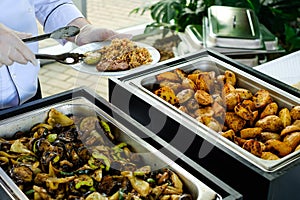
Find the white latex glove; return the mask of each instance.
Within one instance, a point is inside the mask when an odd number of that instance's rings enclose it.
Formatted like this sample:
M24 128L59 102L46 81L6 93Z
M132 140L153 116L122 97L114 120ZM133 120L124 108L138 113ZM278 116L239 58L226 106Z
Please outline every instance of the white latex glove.
M88 24L81 28L79 33L75 38L75 44L79 46L93 42L99 42L107 40L111 40L117 38L121 39L123 38L127 38L131 39L132 38L132 34L118 33L109 29L102 28L96 27L90 24Z
M37 62L34 54L25 44L21 39L26 37L30 37L31 35L32 34L17 32L12 30L5 26L1 24L0 25L0 66L5 65L11 65L15 62L17 62L23 64L27 64L25 63L30 62L37 66Z

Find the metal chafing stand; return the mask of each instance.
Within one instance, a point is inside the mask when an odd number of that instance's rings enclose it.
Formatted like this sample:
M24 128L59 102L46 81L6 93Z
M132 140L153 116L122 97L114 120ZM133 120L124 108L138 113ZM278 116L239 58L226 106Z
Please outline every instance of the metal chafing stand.
M63 104L64 102L68 105L70 101L76 101L78 98L83 99L83 103L94 105L104 113L112 118L127 129L141 138L146 142L150 144L160 152L172 160L213 190L220 195L218 198L229 200L234 199L242 199L241 194L234 190L219 179L200 166L191 167L188 158L183 155L178 156L179 152L171 148L162 148L163 146L167 146L167 143L163 144L150 137L144 137L150 134L148 130L145 129L133 120L127 115L119 109L107 101L96 94L90 91L86 88L82 87L83 88L78 88L58 94L42 99L22 105L18 107L0 111L0 121L26 114L38 110L49 107L52 105ZM14 186L12 184L12 180L4 176L0 176L0 199L22 199L23 194Z
M244 199L266 199L270 200L285 199L300 199L300 194L297 189L300 182L300 177L299 173L300 167L299 153L294 156L291 162L284 164L277 168L264 168L246 156L242 156L237 149L234 151L215 137L209 136L212 132L203 127L191 125L191 120L185 117L147 93L147 91L142 89L141 77L156 73L160 71L165 71L169 68L173 69L179 66L191 65L203 57L207 57L211 58L215 61L230 66L230 69L235 69L241 72L242 76L250 76L253 82L243 84L257 86L255 80L261 81L265 83L264 88L281 91L286 97L281 97L287 101L299 102L300 94L298 90L249 67L241 64L223 55L211 50L203 50L196 53L168 60L160 63L141 72L125 76L109 78L109 101L137 121L140 125L151 131L152 135L146 137L153 137L154 140L162 145L166 142L189 158L191 166L201 166L231 186L242 194Z

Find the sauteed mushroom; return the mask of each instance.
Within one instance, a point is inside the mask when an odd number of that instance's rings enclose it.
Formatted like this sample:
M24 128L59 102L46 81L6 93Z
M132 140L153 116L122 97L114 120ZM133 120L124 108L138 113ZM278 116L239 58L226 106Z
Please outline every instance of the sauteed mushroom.
M12 140L0 139L1 148L0 151L0 164L16 183L19 188L23 190L29 199L77 199L82 200L95 199L130 199L134 198L139 199L143 198L148 199L165 199L170 195L174 199L186 199L188 196L179 177L169 169L163 169L158 171L152 172L151 167L145 164L139 155L131 151L131 147L127 143L118 141L110 124L103 120L95 116L84 117L74 116L67 116L54 109L51 109L46 123L37 124L27 133L22 133L18 132Z
M33 180L33 174L32 170L28 167L24 165L19 165L21 166L14 166L10 171L10 175L16 183L22 183L20 184L29 183Z

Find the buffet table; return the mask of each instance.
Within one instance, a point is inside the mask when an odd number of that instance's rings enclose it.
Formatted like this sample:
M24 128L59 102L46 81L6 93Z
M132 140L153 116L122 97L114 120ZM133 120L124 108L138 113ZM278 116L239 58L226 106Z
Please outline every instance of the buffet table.
M167 72L179 68L186 71L199 70L213 71L217 74L222 73L226 70L230 70L236 73L239 80L238 86L247 88L254 93L259 89L269 90L273 98L278 101L280 106L291 108L295 105L300 105L300 91L285 82L276 80L272 75L267 75L252 67L258 64L258 56L271 55L265 51L250 53L241 52L237 53L228 52L221 54L212 49L198 49L194 51L188 50L185 36L166 32L159 31L154 33L134 36L133 40L148 44L158 49L161 55L161 61L152 67L138 69L133 73L125 73L119 77L109 77L109 102L84 87L68 91L13 108L0 111L0 127L4 128L0 132L1 134L6 127L15 130L22 127L15 124L15 120L22 120L22 115L26 116L27 124L33 118L32 122L36 123L35 113L60 105L69 105L78 104L91 106L112 121L120 125L125 130L129 132L146 146L157 151L186 171L209 188L216 194L213 199L219 200L250 199L278 200L283 199L300 199L300 194L297 189L300 184L299 172L300 168L299 152L294 152L290 155L277 161L269 162L256 157L207 127L166 103L154 95L151 89L157 86L154 77L160 73ZM0 172L0 199L27 199L25 195L5 173ZM190 183L194 199L204 199L202 192ZM185 183L189 183L189 179L185 177ZM8 122L13 122L12 128ZM274 55L282 51L275 51Z

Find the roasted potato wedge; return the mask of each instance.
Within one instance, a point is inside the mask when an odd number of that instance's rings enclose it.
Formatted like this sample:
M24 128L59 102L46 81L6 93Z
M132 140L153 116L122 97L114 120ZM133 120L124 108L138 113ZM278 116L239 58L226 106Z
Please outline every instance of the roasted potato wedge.
M196 80L196 83L195 81L198 90L203 90L209 93L212 93L213 89L214 81L214 79L210 73L205 73L203 72L199 74Z
M261 89L256 92L252 98L252 99L254 103L256 108L258 109L263 108L267 105L272 102L272 99L270 94L267 90Z
M282 130L280 134L282 138L283 137L284 137L289 134L295 132L300 131L300 127L295 125L291 125L289 126L288 126L283 129Z
M235 73L231 71L227 70L226 69L224 73L225 77L225 83L228 83L232 85L233 86L237 85L236 84L236 80L237 82L236 78Z
M187 89L191 89L195 91L197 91L197 87L195 83L190 79L188 78L184 78L182 81L181 85L182 87Z
M186 106L180 106L178 109L185 113L188 113L188 108L187 110Z
M235 90L234 86L228 83L225 83L223 86L222 91L222 95L225 96L230 93L236 92L235 91Z
M235 136L234 139L234 143L240 146L241 148L243 146L246 141L248 141L248 140L241 138L237 136Z
M251 139L256 138L261 136L262 130L261 128L257 127L253 128L246 128L241 130L240 133L241 138L246 139Z
M299 126L300 126L300 120L295 120L292 125Z
M251 127L255 127L254 126L256 122L259 117L259 113L257 110L252 112L253 118L248 121L248 122Z
M253 112L251 110L248 106L246 107L245 107L241 104L237 104L234 108L234 112L239 116L245 120L249 120L253 119L254 115L253 117Z
M198 78L199 74L195 74L197 73L193 74L188 74L187 78L188 76L188 80L189 79L193 81L195 84L196 82L196 81Z
M262 153L262 149L260 143L258 141L251 139L249 140L248 140L243 144L242 148L257 156L257 157L261 157Z
M216 77L217 82L224 85L225 83L225 75L223 74L221 74Z
M295 152L296 151L300 150L300 145L299 145L295 148Z
M199 104L205 106L209 105L213 103L213 99L211 95L205 91L203 90L197 90L195 94L194 93L194 97Z
M175 93L179 92L182 88L182 85L180 83L172 82L168 80L166 80L161 82L160 82L159 86L162 87L167 86L171 88Z
M300 106L294 106L290 111L291 118L294 120L300 120Z
M252 100L246 99L248 100L243 100L241 104L245 107L250 107L248 108L252 111L255 111L256 109L254 102Z
M240 97L237 93L233 92L229 93L225 96L225 104L228 111L230 111L234 110L234 107L238 104L240 103Z
M269 104L265 107L260 116L261 119L267 116L272 115L276 115L278 111L278 106L276 102L273 102Z
M283 124L283 126L284 128L290 125L291 125L292 121L292 120L289 109L287 108L282 108L279 112L279 114L278 115L281 120Z
M227 112L225 116L225 122L229 128L233 130L235 132L237 132L243 129L246 124L246 120L243 119L237 115L233 112Z
M265 144L266 146L266 150L271 152L274 153L280 157L283 157L287 155L292 152L292 148L286 143L278 140L272 139L268 140Z
M221 135L226 138L232 141L234 141L235 133L232 129L229 130L225 132L222 132Z
M197 121L199 121L208 127L217 132L221 132L222 130L222 126L216 119L211 116L205 116L205 115L201 117L196 118L199 120Z
M278 156L270 152L262 152L261 158L265 160L276 160L280 159Z
M244 101L242 100L247 100L251 99L253 95L249 90L242 88L236 88L235 91L238 95L239 94L241 100Z
M194 114L196 114L194 115L198 117L201 116L213 116L214 114L214 112L211 106L207 106L207 107L200 108L196 110L195 110Z
M188 110L193 111L197 110L200 106L199 105L197 101L193 98L189 100L185 103L185 107L186 106Z
M181 82L181 80L176 73L170 72L165 72L158 74L156 77L157 81L159 82L167 80L169 81L176 82Z
M187 74L181 69L178 68L173 71L179 76L177 77L181 78L182 80L185 79L187 76Z
M290 134L288 134L288 135L284 137L283 142L287 143L293 150L300 144L300 132L294 132Z
M270 132L261 132L260 136L260 140L263 142L267 142L265 141L272 139L280 140L281 138L279 134Z
M194 90L190 89L183 89L185 90L181 90L179 93L178 92L176 96L180 104L182 104L189 100L190 99L194 96Z
M214 112L214 117L221 119L224 119L226 112L225 108L218 103L216 102L215 101L212 105L212 108Z
M163 99L173 105L178 104L179 102L174 92L170 87L166 86L163 87L158 89L154 92L158 97L159 97Z
M258 120L255 124L255 127L261 127L263 131L278 132L283 128L283 125L281 120L278 116L274 115L269 115L271 116L267 116L262 119Z

